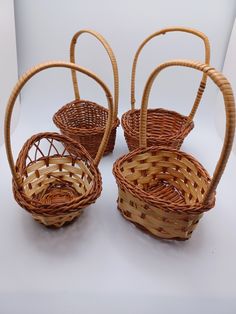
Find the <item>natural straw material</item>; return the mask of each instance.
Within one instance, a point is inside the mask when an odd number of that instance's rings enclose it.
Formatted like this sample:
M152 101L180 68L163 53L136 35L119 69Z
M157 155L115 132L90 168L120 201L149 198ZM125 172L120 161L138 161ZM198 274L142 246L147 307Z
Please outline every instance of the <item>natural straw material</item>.
M112 97L110 92L106 85L94 74L83 68L71 63L63 62L51 62L39 65L26 72L19 80L12 92L7 106L5 120L5 139L7 155L13 178L13 189L15 198L19 205L31 213L34 219L47 226L54 227L60 227L80 216L82 209L95 202L101 193L102 187L101 175L98 169L98 165L100 160L103 155L111 130L112 125L113 103ZM52 67L62 67L76 70L88 76L96 81L103 89L107 97L109 108L107 123L103 138L97 152L94 161L82 145L63 135L47 132L34 135L25 143L19 155L15 166L13 158L10 137L10 128L12 113L16 99L22 89L29 79L39 72Z
M230 84L224 76L213 68L207 65L191 61L178 60L164 63L155 69L149 78L144 91L141 110L140 133L139 143L140 147L117 160L114 165L113 170L119 188L118 207L124 217L153 235L161 238L183 240L190 238L192 233L203 213L213 207L215 203L215 192L226 165L232 146L235 128L235 110L233 93ZM202 165L192 156L176 149L156 146L147 147L147 105L151 87L156 77L162 69L172 66L182 66L192 68L201 71L211 78L214 83L218 86L222 93L224 98L226 114L226 130L223 148L212 178L212 180Z
M64 106L54 115L53 120L56 125L60 130L62 134L66 135L76 141L81 143L88 151L93 158L95 156L102 139L108 115L108 110L105 108L93 102L86 100L81 100L80 97L76 72L72 69L72 78L75 96L75 100ZM104 154L107 154L112 152L114 148L116 136L116 129L119 124L119 120L117 116L119 96L119 82L117 62L114 54L109 44L102 35L92 30L81 30L74 35L71 42L70 51L70 61L75 64L75 47L79 36L85 33L92 35L101 42L109 56L113 68L114 86L114 104L113 121L111 134L106 148Z
M157 145L171 147L179 149L180 148L185 137L187 136L194 126L193 119L203 94L206 84L207 77L204 72L191 112L188 117L180 114L174 111L163 109L148 109L147 126L147 138L148 146ZM197 36L203 40L205 48L205 63L209 65L210 59L210 46L209 41L206 35L196 30L182 27L172 27L170 28L166 28L152 34L142 42L135 55L132 68L131 89L131 109L123 115L121 121L128 147L130 151L138 147L138 146L140 115L140 110L135 108L135 87L136 69L139 56L144 46L153 38L167 33L176 31L189 33Z

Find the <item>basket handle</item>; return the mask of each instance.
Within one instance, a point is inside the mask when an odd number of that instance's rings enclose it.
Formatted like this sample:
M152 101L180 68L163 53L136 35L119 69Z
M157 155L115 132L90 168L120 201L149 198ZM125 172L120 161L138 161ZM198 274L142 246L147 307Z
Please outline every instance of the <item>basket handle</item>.
M150 76L146 84L142 100L141 114L140 125L140 147L147 147L147 138L146 134L147 130L147 109L148 101L152 84L159 73L164 69L168 67L175 66L180 66L192 68L201 71L211 78L221 91L223 95L225 105L226 117L226 128L223 147L213 175L213 177L204 196L203 203L206 204L209 202L215 191L223 173L231 150L234 136L235 128L235 106L233 92L230 84L223 74L220 73L213 68L208 65L197 62L184 60L174 60L162 64L155 69Z
M169 27L171 28L166 28L156 32L152 34L143 41L139 47L135 55L132 68L131 85L131 109L134 110L135 108L135 86L136 72L137 62L140 54L144 46L152 39L160 35L164 35L169 32L176 32L174 31L189 33L194 35L197 36L203 40L205 48L205 64L209 64L210 62L210 45L208 37L203 33L197 30L188 28L180 27ZM200 83L196 97L191 111L188 118L190 123L193 119L198 107L202 97L206 84L207 76L204 72Z
M113 123L117 118L118 111L119 93L119 79L117 62L114 53L112 49L104 37L99 33L93 30L89 30L85 29L86 30L81 30L74 35L71 41L70 48L70 62L75 63L75 48L77 41L78 37L84 33L90 34L100 41L103 46L105 49L110 59L112 66L113 71L114 87L114 106L113 119ZM80 99L80 95L78 86L78 82L76 74L76 71L72 70L71 72L72 74L72 78L75 97L75 99Z
M5 119L5 124L4 128L5 134L6 151L8 159L9 164L11 169L12 175L19 188L21 184L21 178L17 174L13 157L11 143L10 135L11 119L14 106L17 98L22 89L29 80L36 74L46 69L51 68L59 67L73 69L86 75L93 79L101 86L105 93L107 98L109 109L108 117L104 135L95 158L94 162L97 167L102 157L106 147L110 134L112 126L113 103L113 99L111 94L108 88L103 81L99 78L93 73L84 68L72 63L59 61L52 62L50 62L38 65L34 67L24 74L21 77L15 86L11 94L6 108Z

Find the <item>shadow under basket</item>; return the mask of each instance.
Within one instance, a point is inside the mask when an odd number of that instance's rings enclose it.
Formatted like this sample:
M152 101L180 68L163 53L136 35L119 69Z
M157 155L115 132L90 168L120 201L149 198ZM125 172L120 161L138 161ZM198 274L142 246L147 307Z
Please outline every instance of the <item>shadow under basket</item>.
M85 100L76 100L68 104L67 104L57 111L53 117L53 120L56 126L60 129L61 133L65 135L79 143L84 146L93 159L96 155L99 147L101 143L103 137L108 116L108 109L105 108L93 102ZM105 150L104 155L106 155L112 152L114 148L116 136L116 130L119 125L119 120L117 117L114 123L113 121L111 133ZM68 146L68 151L73 151L73 147Z
M29 211L35 220L49 227L58 228L70 222L79 217L83 209L95 201L100 195L102 188L102 182L100 173L86 150L81 145L66 137L55 133L41 133L33 136L25 143L20 153L16 163L16 168L17 174L22 182L20 190L13 179L13 190L15 198L19 205ZM73 153L70 153L67 148L73 145Z
M165 146L178 149L180 148L185 138L190 132L194 126L193 120L189 122L188 117L180 114L174 111L173 111L160 108L156 109L147 109L147 146ZM122 126L124 131L124 135L129 149L131 151L139 147L139 139L140 117L140 109L134 109L127 112L123 114L121 121Z
M210 178L207 172L201 164L191 156L175 149L165 148L150 147L141 150L137 149L117 160L114 165L113 172L117 182L119 192L118 201L118 208L125 218L154 236L165 239L185 240L190 238L193 231L197 225L204 212L214 207L215 201L215 195L207 205L202 203L203 198L210 182Z

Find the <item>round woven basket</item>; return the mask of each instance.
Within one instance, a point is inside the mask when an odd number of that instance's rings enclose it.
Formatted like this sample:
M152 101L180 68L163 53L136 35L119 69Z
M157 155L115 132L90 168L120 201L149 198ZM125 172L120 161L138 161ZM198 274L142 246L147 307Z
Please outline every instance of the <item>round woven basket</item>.
M100 160L104 152L111 130L112 125L113 103L112 97L110 92L106 85L95 75L87 70L74 64L65 62L51 62L39 65L26 72L19 80L11 94L6 110L5 123L5 139L7 155L13 178L13 190L15 199L20 206L32 214L33 218L46 226L58 228L80 216L83 209L96 201L100 194L102 189L102 181L98 166ZM34 135L23 145L15 165L13 158L10 137L10 128L12 112L14 107L15 101L21 90L29 79L39 72L52 67L60 67L73 69L85 74L96 81L103 89L108 98L109 110L106 128L94 161L83 146L77 142L63 135L47 132Z
M215 201L215 191L226 165L232 146L235 128L235 110L233 93L230 84L225 77L214 69L207 65L191 61L178 60L164 63L157 67L151 75L145 87L142 103L141 111L140 132L140 147L127 154L116 161L113 167L113 173L116 179L119 191L118 202L118 208L124 217L151 234L160 238L169 239L185 240L191 237L192 233L204 212L214 207ZM227 123L224 143L220 158L217 164L216 169L211 179L204 167L192 156L183 152L173 148L156 146L147 147L147 107L150 90L154 80L161 70L171 66L180 66L189 67L203 72L210 77L223 93L225 105Z
M207 77L205 73L203 73L202 79L195 99L193 107L189 116L185 116L173 111L159 108L155 109L148 109L147 126L147 145L150 146L154 145L172 147L178 149L180 148L185 138L194 127L193 119L205 89ZM132 68L131 87L131 110L123 114L121 121L125 137L129 150L131 151L139 146L139 140L140 109L135 109L135 83L137 62L140 54L145 45L153 38L171 32L184 32L195 35L203 40L205 48L205 63L209 65L210 59L210 46L209 41L206 35L196 30L182 27L172 27L170 28L166 28L152 34L142 42L135 55Z
M75 100L65 105L54 115L53 120L56 126L60 129L61 133L69 137L82 144L87 150L93 158L95 157L103 136L108 116L108 110L102 106L90 101L80 99L80 96L76 72L72 69L72 78L75 96ZM74 35L71 42L70 51L70 61L75 64L75 47L79 36L85 33L92 35L101 42L109 56L113 68L114 86L114 108L112 124L112 130L105 150L104 155L111 153L114 148L116 136L116 130L120 123L117 117L119 96L119 80L117 62L114 54L109 44L102 35L92 30L81 30ZM68 147L69 151L70 147Z

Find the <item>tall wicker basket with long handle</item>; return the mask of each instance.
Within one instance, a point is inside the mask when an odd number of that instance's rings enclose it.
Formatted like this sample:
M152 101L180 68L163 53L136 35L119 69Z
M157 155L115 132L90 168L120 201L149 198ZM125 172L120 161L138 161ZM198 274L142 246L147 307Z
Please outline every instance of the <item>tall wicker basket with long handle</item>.
M203 73L202 79L191 111L188 117L176 112L160 108L152 109L148 109L147 140L148 146L157 145L163 145L179 149L180 148L185 137L187 136L194 126L193 119L203 94L206 84L207 77L205 73ZM131 109L123 115L121 121L126 141L130 151L138 147L140 113L140 109L135 109L135 89L136 69L139 56L142 50L147 43L154 38L160 35L163 35L172 32L183 32L195 35L203 40L205 49L205 63L209 65L210 59L210 45L207 36L198 30L180 27L172 27L163 29L152 34L144 40L138 49L135 55L132 68L131 87Z
M235 129L235 106L233 93L229 82L223 75L208 65L192 61L178 60L174 60L162 64L153 71L146 84L142 100L140 127L139 147L116 161L113 167L113 172L116 179L119 191L118 202L118 207L124 217L142 228L153 235L161 238L183 240L190 238L192 233L204 212L214 207L215 201L215 192L224 170L232 147ZM157 146L147 147L147 107L150 91L154 81L159 72L165 68L174 66L179 66L193 68L206 74L216 84L223 94L226 114L226 129L224 142L221 154L212 178L211 179L204 167L192 156L176 149L169 147L163 147Z
M109 138L112 126L113 106L113 100L110 92L107 86L94 74L87 70L72 63L71 62L50 62L36 66L24 74L19 80L12 92L7 105L5 119L5 136L6 150L9 163L13 178L13 190L15 198L19 205L31 213L34 219L47 226L58 228L80 216L83 209L95 201L100 195L102 188L102 182L100 173L98 169L99 162L103 154ZM75 141L63 135L47 132L34 135L27 140L20 152L16 164L14 161L12 151L10 136L10 130L12 113L16 99L24 86L34 75L46 69L55 67L66 68L81 72L96 81L106 94L109 109L105 130L94 161L84 147ZM68 150L68 147L74 147Z
M82 100L80 97L76 73L72 68L72 78L74 90L75 100L64 106L54 115L53 120L56 125L60 130L62 134L66 135L71 138L80 143L86 148L92 157L95 157L103 136L108 115L108 110L97 104L88 100ZM117 118L119 97L119 80L117 63L113 51L108 43L102 35L95 31L91 30L81 30L74 35L71 42L70 51L70 61L75 64L75 49L78 38L83 34L89 34L96 38L103 46L108 54L112 65L114 85L114 106L112 130L107 146L104 153L105 155L112 152L114 148L116 136L116 130L119 124L119 119Z

